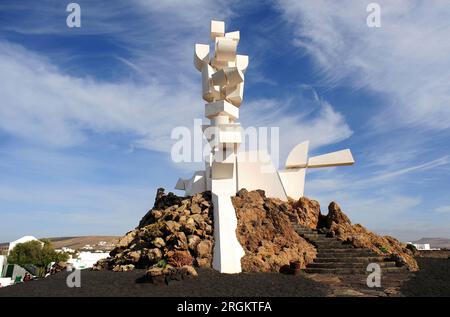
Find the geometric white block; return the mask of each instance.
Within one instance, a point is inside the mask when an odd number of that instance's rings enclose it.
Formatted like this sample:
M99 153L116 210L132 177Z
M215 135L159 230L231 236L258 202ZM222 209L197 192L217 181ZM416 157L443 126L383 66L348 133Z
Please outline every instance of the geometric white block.
M293 168L302 168L307 166L308 162L308 155L309 141L305 141L297 145L292 149L287 158L285 166L286 169Z
M202 71L202 69L204 65L209 63L210 59L209 52L210 54L210 46L205 44L195 44L194 59L194 64L197 70Z
M203 99L209 102L211 102L215 100L220 99L220 87L218 86L214 86L211 79L213 74L214 74L214 69L208 64L204 64L202 70L202 95Z
M233 104L234 106L239 107L242 103L243 100L244 82L241 82L241 83L235 86L227 86L225 90L225 96L226 100Z
M237 67L228 67L223 69L224 73L225 72L227 83L227 85L234 86L235 86L244 81L244 76L243 72L238 69Z
M188 180L183 179L179 178L176 184L175 189L182 190L186 190L186 187Z
M214 40L215 40L216 37L223 37L225 34L225 23L226 22L222 21L211 20L211 39Z
M220 100L218 101L213 102L206 104L205 105L205 116L209 119L214 119L214 117L221 115L227 116L231 118L233 120L235 120L239 118L239 108L231 104L224 100Z
M190 196L206 191L206 180L205 171L196 171L191 179L187 182L185 192L186 196Z
M222 87L227 85L231 86L235 86L240 83L244 82L244 75L242 71L241 71L236 67L224 67L224 68L220 70L213 74L212 75L211 77L213 84Z
M338 151L330 153L309 158L307 166L310 168L326 167L337 166L351 165L355 162L351 153L349 149Z
M219 128L218 143L235 143L237 144L242 143L242 136L241 125L238 123L232 123L230 124L221 124L218 126Z
M225 33L225 37L233 40L237 42L238 43L240 39L240 31L235 31L233 32L229 32Z
M304 196L304 188L305 180L306 168L301 168L297 169L292 169L282 170L278 171L279 176L287 196L295 200L297 200Z
M249 59L248 55L236 55L236 67L238 67L238 69L244 73L246 73L245 72L247 68L249 63Z
M226 85L227 85L227 80L226 75L223 68L220 70L212 74L211 78L213 85L216 85L222 87Z
M227 179L233 178L235 162L233 160L229 160L231 161L226 163L225 162L221 162L213 161L212 164L211 168L212 172L211 176L212 180ZM234 190L235 186L233 186Z
M216 37L215 42L215 58L217 61L221 61L225 62L234 61L236 60L237 42L231 39L223 37Z

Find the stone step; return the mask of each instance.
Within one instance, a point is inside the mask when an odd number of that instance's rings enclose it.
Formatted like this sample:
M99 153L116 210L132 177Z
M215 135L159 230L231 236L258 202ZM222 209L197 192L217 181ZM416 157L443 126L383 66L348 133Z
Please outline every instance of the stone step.
M323 234L305 233L303 234L300 235L300 236L306 239L314 240L319 239L326 239L332 241L336 241L336 240L332 238L328 238L327 236Z
M307 268L331 268L329 269L338 268L357 268L366 269L370 262L364 263L366 262L322 262L318 263L314 262L309 264L308 264ZM387 268L396 267L396 266L395 262L390 261L392 262L375 262L382 268Z
M321 249L318 251L327 252L328 250L345 249L353 249L355 248L351 245L339 243L328 242L324 243L318 242L319 243L311 242L312 244L316 246L317 249Z
M318 231L313 229L302 227L301 227L297 225L293 225L294 230L298 232L307 233L317 233Z
M318 233L314 231L302 230L295 230L297 234L302 235L300 236L307 235L313 235L318 234Z
M326 251L324 250L321 252L326 253L350 253L354 254L363 252L373 254L375 254L375 256L379 256L379 255L368 249L362 248L348 248L344 249L340 248L336 248L334 249L330 249Z
M306 273L327 274L358 274L367 273L367 274L370 272L366 272L365 267L364 269L360 268L308 268L308 266L305 270ZM387 268L382 268L382 275L385 274L393 274L395 273L404 272L404 268L394 267L385 267Z
M324 263L343 262L354 262L369 263L378 262L382 262L386 261L384 257L371 257L369 256L357 257L351 256L353 257L332 257L326 258L322 257L318 257L313 261L316 263Z
M334 240L330 238L322 237L314 238L302 237L308 241L313 242L317 242L321 243L326 242L339 242L336 240Z
M343 258L364 257L377 257L378 255L370 251L358 249L352 249L348 248L350 249L332 249L325 251L321 251L319 248L319 252L317 254L317 258Z

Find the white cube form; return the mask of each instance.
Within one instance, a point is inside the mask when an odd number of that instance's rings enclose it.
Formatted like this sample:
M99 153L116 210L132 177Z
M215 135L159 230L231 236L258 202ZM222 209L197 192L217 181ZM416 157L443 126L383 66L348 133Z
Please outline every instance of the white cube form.
M214 40L215 40L216 37L223 37L225 34L225 22L223 21L211 20L211 39Z
M285 166L287 169L292 168L302 168L307 166L308 162L308 157L309 141L305 141L297 145L292 149L287 158Z
M326 167L351 165L355 162L351 153L349 149L338 151L330 153L309 158L308 163L308 167L311 168Z
M235 145L242 143L242 132L241 125L238 123L231 123L227 124L220 124L219 127L218 141L221 146L224 147L230 148L234 148L234 144Z
M209 64L205 64L203 67L202 72L202 96L205 101L211 102L217 100L221 98L220 87L221 86L214 86L211 79L213 74L214 74L214 70Z
M235 86L227 86L225 89L225 99L232 104L237 107L238 107L242 104L243 98L244 85L244 81L239 84Z
M213 85L216 85L222 87L226 85L227 85L227 80L226 75L224 69L221 69L214 73L213 73L211 77Z
M212 172L211 176L212 180L224 179L228 179L233 178L234 172L234 163L233 157L235 160L235 155L231 155L231 159L227 161L221 162L213 161L212 166Z
M197 70L202 71L202 69L204 65L209 63L210 61L210 46L205 44L195 44L194 59L194 64Z
M244 73L247 69L249 62L249 57L246 55L236 55L236 65L234 66L238 67L238 69Z
M243 82L244 80L244 75L242 71L241 71L236 67L226 67L216 72L211 76L213 84L216 85L223 87L226 86L235 86Z
M225 73L228 87L229 86L235 86L243 82L244 82L244 75L242 71L241 71L236 67L228 67L223 69L223 70Z
M209 119L214 119L214 117L221 115L225 115L229 116L232 120L235 120L239 118L239 108L235 106L224 100L219 100L205 105L205 116Z
M218 70L228 67L236 67L236 61L219 61L214 57L211 62L211 64L214 68Z
M238 43L235 40L223 37L217 37L215 40L215 59L218 61L222 61L227 62L236 60L236 55L237 47Z
M239 43L240 37L240 31L232 31L234 32L229 32L225 33L225 37L233 40L237 42L238 43Z

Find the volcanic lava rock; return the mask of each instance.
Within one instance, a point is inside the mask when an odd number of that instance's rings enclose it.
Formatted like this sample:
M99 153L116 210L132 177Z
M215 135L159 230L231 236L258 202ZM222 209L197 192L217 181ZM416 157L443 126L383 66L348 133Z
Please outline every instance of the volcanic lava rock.
M414 256L414 252L405 244L390 236L380 236L366 229L366 228L359 224L352 225L349 218L344 214L338 204L334 202L331 202L328 208L328 215L324 216L320 215L324 219L321 221L323 224L322 230L328 233L328 234L359 248L367 248L378 254L389 258L396 262L397 266L405 266L411 271L418 271L418 266Z
M163 189L159 188L157 192L154 206L140 221L138 227L131 231L121 238L107 259L101 260L95 265L93 269L113 269L117 271L129 270L133 268L151 268L156 265L163 266L171 261L181 266L190 265L195 262L198 266L210 267L212 259L213 231L211 224L213 223L213 213L210 192L199 193L191 197L180 197L171 193L165 194Z
M239 242L244 248L245 254L241 261L243 271L258 271L267 272L272 271L279 272L283 266L289 266L290 262L298 262L302 269L315 258L316 252L315 248L296 233L292 225L289 215L293 213L291 204L277 199L266 198L263 190L249 192L242 188L232 200L238 220L238 226L236 231Z
M241 262L243 271L278 272L284 267L291 271L298 271L314 260L316 253L315 247L297 234L293 227L293 223L306 227L319 230L357 247L368 248L381 255L391 257L399 265L405 265L412 271L417 270L417 264L413 256L413 252L397 240L389 236L381 237L369 231L359 224L353 225L350 220L342 211L337 203L331 202L327 216L322 214L317 201L303 197L298 200L283 201L266 197L263 190L249 191L242 189L232 199L238 221L236 235L245 252ZM157 192L153 208L143 216L138 226L121 238L107 259L101 260L94 266L95 270L107 269L118 271L124 271L136 268L145 268L152 272L162 271L171 267L183 267L187 266L212 267L214 243L213 232L213 208L210 191L187 197L180 197L170 193L166 194L161 187Z

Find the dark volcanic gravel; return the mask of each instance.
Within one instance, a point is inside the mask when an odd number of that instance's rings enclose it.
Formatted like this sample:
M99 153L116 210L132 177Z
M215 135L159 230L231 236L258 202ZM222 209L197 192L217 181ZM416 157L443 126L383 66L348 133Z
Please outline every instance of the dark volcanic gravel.
M211 269L198 269L199 276L195 279L173 282L168 285L156 285L149 283L136 283L138 279L144 275L145 270L136 270L129 272L95 271L85 270L81 272L81 288L67 288L66 283L67 272L62 272L41 280L36 280L0 289L0 297L5 296L131 296L169 296L173 297L184 296L194 297L219 296L228 297L232 296L249 297L294 296L325 296L327 286L310 280L302 276L285 275L277 273L245 273L229 275L221 274Z
M421 296L425 297L450 296L450 259L440 258L416 258L420 268L420 271L416 274L402 286L401 291L405 296Z

